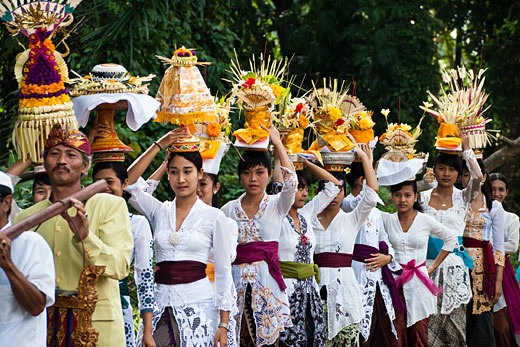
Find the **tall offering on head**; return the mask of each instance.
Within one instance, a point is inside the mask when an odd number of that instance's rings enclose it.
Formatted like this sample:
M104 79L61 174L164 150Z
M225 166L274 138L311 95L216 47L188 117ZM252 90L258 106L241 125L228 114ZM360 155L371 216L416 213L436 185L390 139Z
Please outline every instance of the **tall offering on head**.
M350 121L347 114L341 110L342 106L347 98L351 98L348 94L348 89L343 82L340 87L338 80L334 80L329 83L327 88L327 83L324 79L324 88L318 89L314 85L314 90L311 96L314 110L313 111L314 128L318 138L317 145L322 151L326 146L326 151L335 152L347 152L354 148L354 144L350 140L347 135L349 130Z
M72 13L81 0L32 1L28 0L1 0L0 5L0 16L6 23L7 29L13 36L21 33L29 38L29 48L17 56L15 68L15 76L21 89L19 93L19 116L13 134L13 143L18 156L25 159L29 154L33 160L38 160L43 150L44 141L55 123L68 128L78 128L67 89L63 84L68 81L68 70L61 54L57 52L51 40L57 30L72 23L73 19Z
M182 47L175 51L172 57L168 58L157 56L164 63L169 66L165 73L160 85L156 98L161 104L160 111L157 112L156 122L170 123L189 128L192 135L195 133L195 124L201 124L214 123L218 121L218 114L214 99L211 95L209 89L196 65L208 65L208 62L199 62L195 50ZM188 139L185 145L194 150L195 148L196 138ZM179 144L179 146L184 148L184 145Z
M310 150L320 151L323 161L325 169L329 171L343 171L346 165L351 164L356 155L351 151L355 146L349 138L348 135L350 123L349 114L342 110L345 102L351 98L348 94L348 89L343 81L340 86L338 79L328 82L324 79L323 84L323 88L317 89L316 84L310 97L313 110L312 114L314 131L317 136L317 140L310 146ZM358 108L353 107L349 111L354 112Z
M435 117L440 124L438 132L436 145L438 149L446 152L450 151L455 152L461 151L461 141L459 134L465 135L469 136L471 148L481 157L481 151L485 146L491 142L491 135L486 131L485 126L491 120L483 118L483 114L490 106L484 109L484 105L489 95L485 91L483 87L485 79L483 76L485 70L480 70L477 76L472 70L466 70L463 66L456 69L444 70L442 74L443 81L448 85L449 89L448 93L443 92L441 98L436 98L433 94L429 93L430 96L435 103L436 108L431 110L432 105L426 102L421 108Z
M260 126L270 127L272 112L276 104L286 97L288 90L281 85L284 83L284 77L288 64L286 59L279 61L268 57L267 60L261 57L258 67L256 64L255 56L250 61L250 71L243 71L238 62L232 61L231 67L231 71L233 78L232 100L237 103L238 108L244 111L245 122L243 128L236 131L232 134L236 137L235 145L241 147L248 149L267 150L269 139L269 133Z
M95 65L89 75L71 80L73 85L70 92L74 106L75 114L80 126L84 127L87 123L91 111L96 112L95 127L104 126L103 136L93 140L92 151L95 161L125 161L124 153L134 151L131 147L127 146L118 138L114 125L114 111L128 109L126 119L127 125L131 130L136 131L154 116L159 104L156 100L148 95L148 83L155 75L151 74L145 77L132 76L123 66L111 63Z

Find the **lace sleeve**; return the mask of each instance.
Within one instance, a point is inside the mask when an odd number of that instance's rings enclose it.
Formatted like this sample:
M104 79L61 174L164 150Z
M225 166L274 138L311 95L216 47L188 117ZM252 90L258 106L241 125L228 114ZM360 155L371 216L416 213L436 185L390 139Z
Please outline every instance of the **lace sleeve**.
M516 252L518 248L519 242L519 236L520 224L519 217L514 214L509 212L505 212L504 225L505 241L504 246L504 250L506 254L512 254Z
M369 215L372 210L376 205L379 198L377 192L367 185L361 200L354 210L349 214L352 219L352 226L355 230L359 230Z
M162 203L157 199L148 193L147 194L147 189L149 189L149 186L143 178L139 177L139 179L133 184L127 187L126 191L127 190L131 195L129 202L132 206L147 217L151 221L152 225L155 225L155 218L158 210L162 207Z
M473 201L477 194L480 188L480 186L483 176L475 156L474 152L471 150L467 150L462 153L462 157L466 162L471 174L471 178L469 183L467 187L463 191L463 196L464 200L467 204Z
M135 261L134 266L135 276L134 276L137 289L139 309L141 313L146 312L153 312L154 304L154 283L153 260L153 245L152 232L149 224L145 217L136 215L134 215L131 221L131 225L134 230L134 243Z
M297 189L298 181L295 172L284 167L280 165L284 178L284 182L282 190L280 194L276 196L277 200L278 211L283 217L288 213L294 202L295 194Z

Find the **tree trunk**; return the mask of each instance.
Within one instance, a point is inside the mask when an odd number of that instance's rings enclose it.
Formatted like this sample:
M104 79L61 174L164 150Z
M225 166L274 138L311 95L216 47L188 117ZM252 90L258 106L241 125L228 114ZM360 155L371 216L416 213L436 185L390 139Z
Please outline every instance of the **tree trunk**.
M507 145L501 148L496 151L491 155L484 160L485 167L488 172L491 172L505 163L511 158L520 154L520 137L513 140L503 136L499 139Z

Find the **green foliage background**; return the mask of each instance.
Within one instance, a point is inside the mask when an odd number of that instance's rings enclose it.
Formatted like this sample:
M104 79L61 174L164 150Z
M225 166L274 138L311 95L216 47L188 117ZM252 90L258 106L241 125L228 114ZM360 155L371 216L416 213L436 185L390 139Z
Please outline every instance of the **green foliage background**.
M250 57L265 52L276 57L292 57L290 72L296 76L295 83L309 89L311 82L330 77L354 81L357 95L376 115L376 133L380 134L386 126L378 111L384 108L391 108L390 120L416 124L423 113L417 107L427 100L426 91L439 92L440 68L464 63L467 67L487 68L486 88L491 94L489 101L493 106L487 115L493 119L493 126L512 139L520 135L520 47L520 5L518 1L428 0L391 1L387 0L201 0L197 1L171 0L84 0L78 7L73 25L68 28L67 43L58 45L63 35L54 40L60 52L71 51L66 58L69 68L84 76L98 63L111 62L122 64L134 75L143 76L154 72L157 76L151 84L151 96L156 92L165 68L155 56L171 56L174 50L182 45L196 49L200 60L213 62L203 73L213 94L225 95L231 86L221 79L229 77L226 71L230 61L236 54L244 66ZM28 42L22 35L13 38L3 26L0 30L0 154L0 166L4 167L14 161L10 137L16 116L18 90L13 71L16 56ZM136 132L129 131L124 121L124 112L116 115L116 128L121 139L135 149L129 162L172 127L149 122ZM220 179L223 187L218 198L221 204L242 193L235 174L238 154L232 147L222 165ZM498 169L510 177L512 187L508 203L513 212L520 212L519 161L511 160ZM417 149L430 152L438 125L431 119L423 121L424 132ZM21 185L16 197L23 204L30 203L30 181ZM168 183L162 182L157 192L159 199L171 199ZM164 158L158 156L146 174L151 174ZM235 126L241 123L237 113L231 117ZM383 149L377 148L376 158ZM401 112L397 103L401 98ZM488 148L487 155L496 148Z

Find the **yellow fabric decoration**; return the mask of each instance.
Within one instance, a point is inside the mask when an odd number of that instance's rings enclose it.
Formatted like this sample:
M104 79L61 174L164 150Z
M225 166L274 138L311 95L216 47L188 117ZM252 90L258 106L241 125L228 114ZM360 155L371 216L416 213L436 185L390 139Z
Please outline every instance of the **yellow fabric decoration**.
M214 282L215 278L214 271L214 267L215 269L214 263L208 263L205 270L206 275L207 275L210 282Z
M161 104L161 111L157 112L157 117L154 122L168 122L179 125L186 125L196 123L207 123L216 122L218 118L216 109L213 98L200 72L196 66L170 66L166 71L159 88L156 98Z
M456 124L441 123L438 130L437 135L437 140L435 144L438 147L440 147L452 149L456 149L461 143L461 138L457 137L459 133Z
M292 131L286 136L285 136L283 140L283 144L286 149L288 154L292 154L299 153L302 151L302 146L304 131L302 128L297 128Z
M200 152L202 159L214 159L218 151L219 147L222 143L218 141L214 141L208 140L202 143L200 147Z
M157 116L154 122L166 123L167 122L178 125L187 125L197 123L203 123L212 122L216 119L214 111L208 112L192 112L184 114L180 114L172 113L168 111L157 111Z
M374 133L373 129L359 130L350 128L349 133L355 138L357 143L368 143L373 140L374 140Z
M329 146L329 150L332 146L332 150L336 152L340 151L345 152L350 150L355 147L355 146L346 135L337 131L333 130L321 136L326 141Z
M250 111L244 111L244 114L246 121L243 128L236 131L232 134L246 143L250 145L260 140L266 139L269 135L268 131L262 129L260 125L262 124L267 127L269 127L271 122L271 116L267 106L262 106L264 107L256 108Z

